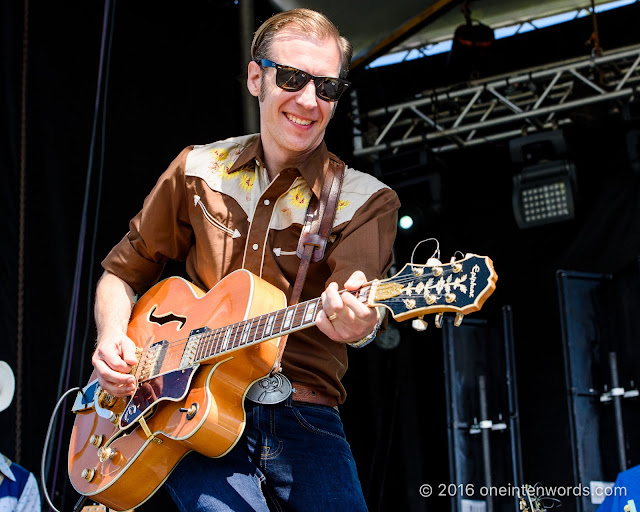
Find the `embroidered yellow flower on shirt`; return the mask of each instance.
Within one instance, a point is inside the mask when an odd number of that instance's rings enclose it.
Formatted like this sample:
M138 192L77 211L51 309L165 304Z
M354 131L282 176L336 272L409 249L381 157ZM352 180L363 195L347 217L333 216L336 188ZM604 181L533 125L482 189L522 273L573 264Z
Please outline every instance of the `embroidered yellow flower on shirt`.
M244 169L244 168L236 173L240 179L240 186L243 190L247 192L251 191L254 185L256 174L252 170Z
M211 164L210 169L218 174L223 179L230 179L232 176L227 173L242 151L237 149L231 150L224 148L216 148L209 151L211 158Z
M308 206L310 199L310 193L299 186L292 189L289 193L289 203L292 207L299 208L305 208Z
M350 201L346 200L339 200L338 205L336 211L340 211L341 210L350 204Z

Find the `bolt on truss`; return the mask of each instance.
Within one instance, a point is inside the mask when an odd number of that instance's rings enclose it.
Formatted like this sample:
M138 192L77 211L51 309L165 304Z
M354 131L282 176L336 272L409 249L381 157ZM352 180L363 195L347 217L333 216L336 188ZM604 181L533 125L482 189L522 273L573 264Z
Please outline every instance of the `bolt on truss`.
M351 93L351 106L354 123L354 155L361 156L392 151L415 144L422 144L436 152L448 151L521 135L523 131L536 131L553 128L571 122L570 114L574 109L598 103L632 99L640 80L640 45L605 52L602 56L596 56L559 63L475 82L463 89L450 88L433 91L406 102L379 108L360 114L356 90Z

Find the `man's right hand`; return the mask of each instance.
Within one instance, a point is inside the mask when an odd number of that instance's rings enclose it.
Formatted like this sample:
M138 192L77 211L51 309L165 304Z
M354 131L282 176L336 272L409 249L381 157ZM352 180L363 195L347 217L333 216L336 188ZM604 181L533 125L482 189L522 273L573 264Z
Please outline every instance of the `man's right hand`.
M97 345L92 360L100 385L109 393L114 396L126 396L132 394L135 390L136 382L134 376L129 373L137 361L135 343L126 334L128 324L134 302L135 293L128 284L117 276L109 272L105 272L99 281L96 290L95 313L97 332Z
M111 395L121 397L130 395L136 390L136 379L129 373L134 365L137 364L136 347L133 341L125 335L121 335L103 336L99 340L92 358L92 363L96 372L101 387Z

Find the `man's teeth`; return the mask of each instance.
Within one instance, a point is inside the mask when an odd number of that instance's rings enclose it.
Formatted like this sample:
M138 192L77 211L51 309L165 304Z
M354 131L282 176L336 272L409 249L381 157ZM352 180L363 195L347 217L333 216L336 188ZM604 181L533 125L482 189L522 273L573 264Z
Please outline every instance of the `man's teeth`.
M313 122L310 120L303 120L289 114L287 114L287 118L291 121L297 124L303 125L304 126L309 125Z

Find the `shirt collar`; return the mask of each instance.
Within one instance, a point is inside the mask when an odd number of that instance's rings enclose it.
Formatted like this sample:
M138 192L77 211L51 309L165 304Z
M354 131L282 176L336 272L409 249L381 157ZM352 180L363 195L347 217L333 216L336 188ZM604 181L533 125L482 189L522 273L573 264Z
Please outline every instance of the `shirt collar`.
M319 198L322 188L323 182L323 178L326 174L332 156L327 149L324 139L320 144L297 169L305 180L315 195ZM226 173L230 174L239 170L256 159L263 164L263 149L260 137L257 137L242 153Z
M10 468L10 461L5 457L1 454L0 455L0 471L3 475L15 483L16 479L13 473Z

